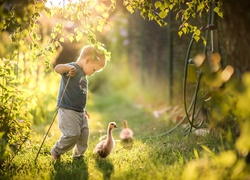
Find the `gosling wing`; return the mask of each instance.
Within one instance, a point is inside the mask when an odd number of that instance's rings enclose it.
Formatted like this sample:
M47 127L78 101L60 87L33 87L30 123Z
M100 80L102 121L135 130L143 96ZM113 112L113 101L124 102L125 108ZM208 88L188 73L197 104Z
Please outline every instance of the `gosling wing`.
M106 140L99 142L96 146L93 152L94 154L98 154L99 156L103 158L107 157L110 153L111 152L107 149L106 145L107 146Z

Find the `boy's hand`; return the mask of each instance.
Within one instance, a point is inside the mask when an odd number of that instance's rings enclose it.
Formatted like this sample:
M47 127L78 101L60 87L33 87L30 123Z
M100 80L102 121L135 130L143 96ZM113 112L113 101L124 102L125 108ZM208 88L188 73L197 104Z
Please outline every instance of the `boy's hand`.
M90 119L90 116L86 110L85 109L85 113L88 119Z
M76 69L73 65L72 68L71 66L67 75L68 76L74 76L76 73Z

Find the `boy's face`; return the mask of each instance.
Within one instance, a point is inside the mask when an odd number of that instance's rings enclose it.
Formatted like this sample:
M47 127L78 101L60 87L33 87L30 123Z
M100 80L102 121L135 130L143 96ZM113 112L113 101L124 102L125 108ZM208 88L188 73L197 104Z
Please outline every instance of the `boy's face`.
M105 64L105 60L103 59L99 60L101 61L95 62L97 61L92 61L90 57L89 57L85 59L85 62L83 66L83 70L86 75L89 76L93 75L94 73L99 71L103 68Z

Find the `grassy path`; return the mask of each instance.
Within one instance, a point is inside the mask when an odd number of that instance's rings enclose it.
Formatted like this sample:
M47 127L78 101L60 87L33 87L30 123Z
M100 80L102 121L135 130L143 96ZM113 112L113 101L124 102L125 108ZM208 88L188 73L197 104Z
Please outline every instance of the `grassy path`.
M146 180L157 179L180 179L185 165L189 161L194 158L194 148L199 149L201 144L205 144L208 146L215 143L212 138L208 139L192 135L187 138L183 133L183 129L180 128L168 135L160 138L144 138L147 137L158 135L170 129L173 125L165 119L155 119L150 111L133 103L120 94L115 94L110 97L106 96L92 97L88 105L88 111L91 117L89 121L90 131L89 147L83 160L73 161L71 155L71 151L62 156L61 162L57 163L51 162L51 158L49 152L52 146L59 137L60 133L57 127L57 123L54 124L44 144L36 164L34 162L35 157L42 140L42 135L34 133L31 139L23 146L22 150L13 160L13 165L9 166L2 177L5 179L57 179L63 180L78 179L86 180L85 179L95 180L104 179L115 179L119 180L138 179ZM115 149L108 158L101 160L97 160L92 156L92 151L101 136L106 134L107 125L111 121L115 121L119 127L122 127L122 119L126 119L130 128L134 131L134 142L132 148L128 149L124 148L121 143L117 141ZM118 141L121 128L113 130L113 135Z

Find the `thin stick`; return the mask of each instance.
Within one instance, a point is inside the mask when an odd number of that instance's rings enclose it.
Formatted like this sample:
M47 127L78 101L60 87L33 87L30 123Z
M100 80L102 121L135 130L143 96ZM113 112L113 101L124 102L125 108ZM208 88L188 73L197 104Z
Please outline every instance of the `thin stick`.
M58 109L60 108L57 108L51 123L50 124L49 128L46 133L42 142L40 146L37 154L34 161L35 161L36 164L36 161L43 145L48 134L51 128L58 113ZM70 79L70 76L69 76L66 84L62 95L59 103L58 107L60 107L61 103L67 87Z

